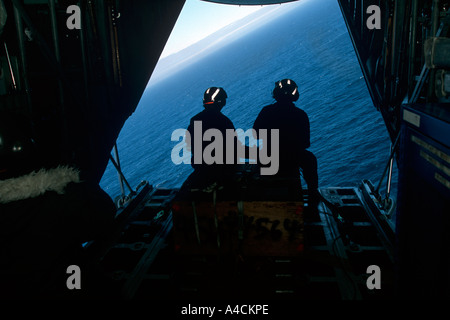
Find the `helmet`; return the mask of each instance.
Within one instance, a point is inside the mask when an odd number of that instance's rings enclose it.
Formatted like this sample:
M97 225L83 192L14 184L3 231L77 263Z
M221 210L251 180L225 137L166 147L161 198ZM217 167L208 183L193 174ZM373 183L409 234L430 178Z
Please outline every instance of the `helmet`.
M205 91L203 100L203 104L205 105L218 104L225 105L227 97L227 95L224 89L220 87L210 87Z
M293 80L289 79L285 79L275 82L275 86L272 93L274 99L278 101L297 101L299 97L298 87L297 85Z
M13 114L2 114L0 116L0 181L7 172L27 170L33 165L34 156L36 155L36 145L32 135L32 129L30 123L23 117Z

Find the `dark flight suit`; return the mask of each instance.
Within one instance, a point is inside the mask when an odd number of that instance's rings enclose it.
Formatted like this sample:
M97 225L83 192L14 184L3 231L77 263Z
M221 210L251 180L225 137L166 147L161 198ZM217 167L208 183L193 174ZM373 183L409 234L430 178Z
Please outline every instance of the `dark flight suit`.
M257 133L261 129L268 129L267 137L267 141L263 141L263 147L268 147L270 152L271 141L270 140L270 129L279 129L279 172L274 176L281 177L299 177L299 169L302 168L304 178L308 186L309 192L316 192L318 187L317 160L313 153L307 150L310 145L310 127L308 115L302 109L298 108L291 102L277 102L263 108L254 123L253 128Z
M192 153L191 164L198 179L212 181L216 179L220 180L225 178L236 170L236 156L233 157L233 164L226 164L226 130L230 129L234 131L234 126L231 120L219 111L210 107L205 109L193 117L191 119L187 130L190 135L190 139L187 139L187 144L190 148ZM208 164L204 162L204 151L207 146L214 142L210 141L203 141L203 134L209 129L216 129L220 131L223 137L222 164ZM195 141L202 141L202 145L200 158L203 160L198 164L194 163ZM195 137L194 132L194 121L201 121L202 129L202 137ZM238 139L234 138L233 141L235 151L236 140Z

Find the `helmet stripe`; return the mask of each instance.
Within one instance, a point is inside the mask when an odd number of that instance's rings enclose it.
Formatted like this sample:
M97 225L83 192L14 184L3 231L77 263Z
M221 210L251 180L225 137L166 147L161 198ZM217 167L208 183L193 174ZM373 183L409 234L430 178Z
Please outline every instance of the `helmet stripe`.
M213 94L211 98L212 101L215 101L215 98L220 91L220 89L216 89L216 90Z

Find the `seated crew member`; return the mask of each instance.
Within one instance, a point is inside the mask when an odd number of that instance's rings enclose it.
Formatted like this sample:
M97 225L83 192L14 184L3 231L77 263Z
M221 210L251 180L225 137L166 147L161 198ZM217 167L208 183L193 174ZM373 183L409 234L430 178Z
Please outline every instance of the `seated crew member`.
M276 82L272 94L276 102L263 108L260 112L255 121L253 127L257 134L259 129L279 129L279 169L275 177L299 179L297 186L301 186L299 172L300 167L303 171L303 175L308 187L310 198L310 204L311 208L316 208L318 199L318 185L317 160L313 153L307 150L310 146L310 128L309 119L305 111L295 106L294 102L298 100L299 96L298 88L295 82L290 79L284 79ZM263 141L263 148L268 148L269 155L271 146L270 135L268 134L267 141Z
M187 130L190 133L187 136L186 142L192 153L191 164L194 170L194 175L197 181L206 184L216 181L220 181L226 178L236 170L236 161L234 158L232 164L227 164L226 157L227 148L226 147L226 129L235 130L233 122L220 111L226 104L227 95L224 89L219 87L210 87L204 93L203 103L204 109L190 119L190 123ZM214 129L218 130L223 138L221 145L215 144L222 148L213 148L212 152L213 161L204 158L209 155L209 152L205 152L206 148L213 143L215 138L211 142L203 140L205 132L209 129ZM196 143L200 143L202 148L196 148ZM234 147L235 149L236 138L234 138ZM201 130L194 130L200 128L201 124Z
M96 257L92 257L81 247L84 242L95 240L107 244L117 231L114 219L116 210L113 201L95 182L83 181L77 168L69 165L47 166L50 161L42 154L40 146L33 133L31 122L18 113L0 112L0 209L1 214L0 241L0 284L1 290L0 297L56 297L66 292L67 267L72 264L78 265L86 275L92 270L83 266L87 263L95 262ZM92 294L91 287L85 283L83 294Z

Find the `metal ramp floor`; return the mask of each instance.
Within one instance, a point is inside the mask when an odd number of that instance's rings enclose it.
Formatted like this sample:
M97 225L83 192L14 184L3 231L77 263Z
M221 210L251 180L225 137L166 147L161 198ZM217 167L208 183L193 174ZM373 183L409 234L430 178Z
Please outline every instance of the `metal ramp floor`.
M371 216L370 209L364 202L361 187L353 188L326 188L320 190L325 202L320 203L318 212L309 215L306 201L304 231L304 244L294 257L255 257L204 255L178 255L174 253L172 238L172 216L171 203L178 190L160 189L151 189L143 198L140 205L136 206L119 240L102 259L101 266L115 288L119 297L127 299L230 299L250 298L257 299L326 299L335 300L388 299L393 297L394 292L393 279L394 279L392 258L380 237L380 233ZM367 268L373 265L378 266L381 271L381 289L369 289L366 283L369 275Z

